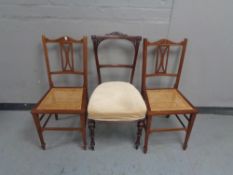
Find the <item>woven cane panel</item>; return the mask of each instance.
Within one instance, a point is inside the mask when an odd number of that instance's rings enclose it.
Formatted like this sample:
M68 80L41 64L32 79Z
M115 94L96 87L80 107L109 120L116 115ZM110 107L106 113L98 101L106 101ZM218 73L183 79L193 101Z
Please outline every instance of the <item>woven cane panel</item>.
M81 109L82 99L83 89L81 88L52 88L50 91L42 101L37 108L39 110L79 110Z
M164 111L168 111L187 110L193 110L193 109L187 102L179 93L177 90L173 89L165 89L161 90L147 90L147 94L151 110L156 112L159 111L159 112Z

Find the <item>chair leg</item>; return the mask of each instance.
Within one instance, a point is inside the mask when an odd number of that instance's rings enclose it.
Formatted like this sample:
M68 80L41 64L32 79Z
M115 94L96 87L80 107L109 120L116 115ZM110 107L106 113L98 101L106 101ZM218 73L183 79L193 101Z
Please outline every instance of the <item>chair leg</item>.
M87 125L88 113L88 111L86 109L85 116L85 125ZM86 107L88 104L88 99L89 101L88 96L88 90L86 93Z
M166 118L170 118L170 115L166 115Z
M86 118L85 114L83 115L84 114L80 115L81 131L82 129L81 133L82 132L83 148L85 151L86 149L87 144L86 137L86 124L85 119L86 121L85 117Z
M55 119L58 120L58 114L55 114Z
M189 139L193 126L196 116L196 114L191 114L189 123L188 124L188 128L186 133L185 140L183 146L183 150L186 150L187 148L188 143Z
M46 145L43 137L42 129L40 123L39 114L32 114L33 116L34 121L38 134L41 144L41 147L44 151L46 149Z
M146 128L145 133L144 148L144 153L147 153L148 147L148 142L150 131L151 124L152 120L152 116L147 116L146 119Z
M89 128L91 141L90 144L90 149L93 150L94 150L95 142L94 136L95 122L94 120L88 120L88 124Z
M140 140L142 132L142 130L145 124L144 125L144 120L141 120L137 122L137 138L135 143L135 147L137 150L140 144Z
M85 116L85 127L87 124L88 113L86 111Z

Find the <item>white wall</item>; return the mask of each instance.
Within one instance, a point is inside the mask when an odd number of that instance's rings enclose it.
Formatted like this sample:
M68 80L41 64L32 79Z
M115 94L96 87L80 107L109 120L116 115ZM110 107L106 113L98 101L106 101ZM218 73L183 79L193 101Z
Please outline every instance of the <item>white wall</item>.
M183 76L181 83L181 88L184 92L195 105L210 106L233 106L233 93L231 93L233 84L230 76L233 72L231 68L232 63L231 52L233 35L229 32L233 31L232 12L233 3L230 1L207 0L203 2L199 0L194 1L188 0L154 0L120 0L116 1L112 0L0 0L0 97L0 102L7 103L5 102L33 103L37 101L46 90L48 88L43 55L41 44L41 34L43 33L52 38L64 35L69 35L77 38L84 35L99 34L104 34L114 31L118 31L130 34L141 35L152 39L152 40L164 37L168 37L179 40L185 37L189 37L189 46L185 62ZM89 64L89 76L90 92L96 85L96 71L93 58L92 44L89 39ZM140 88L141 58L140 54L135 80L135 85ZM217 78L219 71L219 81Z
M223 1L215 0L204 0L206 1L198 0L175 0L174 8L173 10L169 37L173 39L178 39L186 36L189 40L188 47L181 84L181 88L187 96L191 99L193 103L202 106L222 106L233 107L233 26L233 10L232 12L233 5L233 1L227 0Z
M78 38L84 35L99 34L103 34L115 31L119 31L124 33L141 35L154 38L166 37L168 33L169 19L172 6L172 0L148 0L144 1L136 0L119 0L117 1L111 0L30 0L0 0L0 92L0 102L26 102L24 103L36 102L47 89L47 80L43 54L41 46L41 34L43 33L52 38L58 37L62 35L67 35ZM90 63L89 70L90 91L96 86L96 70L94 62L91 40L89 40L90 49L89 54ZM139 79L140 69L136 69L138 70L136 81L138 87L140 83ZM140 64L141 58L138 63Z

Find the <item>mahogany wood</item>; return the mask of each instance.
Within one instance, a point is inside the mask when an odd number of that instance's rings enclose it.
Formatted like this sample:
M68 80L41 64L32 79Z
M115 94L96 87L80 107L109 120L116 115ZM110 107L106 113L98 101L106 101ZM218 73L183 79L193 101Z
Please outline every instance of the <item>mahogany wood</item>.
M128 36L128 35L117 32L112 32L112 33L101 36L93 35L91 36L93 43L94 52L96 64L98 77L98 83L100 84L102 81L100 70L100 68L112 67L124 68L129 68L131 69L130 82L131 83L132 83L136 65L138 53L138 51L141 39L141 36ZM98 48L102 41L109 40L111 39L118 40L126 40L133 44L134 48L134 52L133 63L128 65L126 64L100 64L98 53Z
M93 150L94 150L95 143L94 136L95 122L94 120L89 120L88 123L89 128L90 132L90 139L91 137L90 145L90 149Z
M137 134L137 138L135 143L135 147L137 150L140 144L140 140L142 133L142 131L145 126L145 121L144 120L140 120L139 122L138 120L137 127L138 127Z
M83 148L86 149L86 131L87 109L87 87L88 89L87 73L88 56L87 49L87 37L84 37L79 40L77 40L67 36L65 36L55 39L50 39L42 35L42 42L44 50L45 60L47 70L47 74L49 83L49 88L48 90L31 111L41 144L42 149L46 149L46 144L43 137L43 131L80 131L82 134ZM78 103L81 104L80 109L72 108L70 109L66 106L62 107L61 105L66 105L65 103L61 103L54 105L52 109L48 109L42 105L47 103L43 103L52 92L58 89L62 89L63 88L69 91L76 88L78 89L82 89L81 97ZM58 119L58 114L75 114L80 116L80 128L58 127L46 127L53 113L57 121ZM83 77L83 82L82 86L72 87L59 87L55 86L53 81L52 76L58 74L63 75L71 74ZM49 58L49 50L48 45L52 43L60 47L61 69L62 70L54 71L51 70L51 64ZM75 58L75 54L74 47L76 44L82 46L82 58L83 62L82 69L84 70L76 70L74 64ZM62 99L69 102L70 93L66 96L64 91L62 95ZM42 123L43 118L47 116L47 118L43 124ZM59 98L55 96L53 98L61 99L59 94ZM78 98L74 101L76 104ZM52 97L49 99L47 100L52 100Z
M165 39L162 39L158 41L151 42L144 38L143 45L143 53L142 76L142 94L145 100L148 109L147 113L145 130L144 153L147 153L149 136L152 132L156 132L179 131L185 131L186 133L185 140L183 146L184 151L187 147L188 142L197 113L198 113L197 109L186 99L178 89L181 74L183 65L186 48L187 42L187 38L180 42L176 42ZM147 90L158 90L158 89L170 91L169 90L175 89L177 94L184 104L189 107L180 108L172 110L171 109L167 110L161 109L159 107L155 110L152 110L148 95ZM179 123L181 124L182 128L178 127L179 128L151 128L152 117L159 117L159 115L165 115L168 119L172 115L176 117ZM166 76L175 77L175 82L172 88L148 88L146 83L147 77L164 77ZM172 46L180 47L180 55L178 63L178 68L177 72L173 73L167 72L167 70L171 48ZM147 62L148 54L148 48L151 47L155 49L155 69L154 73L147 73L147 67L149 66ZM187 122L187 125L181 120L179 115L183 115ZM188 113L190 117L187 116ZM153 92L156 93L156 91ZM165 105L167 104L162 104Z

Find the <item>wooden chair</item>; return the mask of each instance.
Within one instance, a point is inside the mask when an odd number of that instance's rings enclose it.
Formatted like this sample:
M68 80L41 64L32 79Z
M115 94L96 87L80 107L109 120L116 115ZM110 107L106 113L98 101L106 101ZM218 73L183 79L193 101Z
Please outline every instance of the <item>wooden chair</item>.
M42 40L44 51L48 78L49 84L49 89L46 93L42 98L31 111L41 144L42 149L46 149L46 145L43 136L43 131L79 131L82 133L83 147L86 150L86 124L87 90L87 84L88 86L87 77L87 37L84 37L80 40L76 40L67 36L56 39L49 39L42 35ZM53 114L57 120L58 118L58 114L76 114L80 116L80 128L60 127L46 127ZM78 75L82 81L81 86L56 86L53 79L55 75L58 76L70 75L75 76L78 80ZM55 71L52 66L53 65L49 54L49 50L53 51L53 47L57 47L59 53L55 56L61 55L57 59L60 65ZM79 51L77 47L81 48L80 51L82 53L81 57L82 61L82 70L77 70L77 65L76 65L78 56L76 53Z
M142 97L138 90L132 85L135 68L137 59L138 51L141 39L141 36L130 36L116 32L101 36L92 36L96 64L97 68L98 80L99 85L96 88L92 94L88 106L88 120L91 140L90 147L94 151L95 140L94 142L94 130L96 121L109 122L125 122L138 121L138 127L137 138L135 143L136 149L139 146L141 133L144 126L144 121L146 110L146 106ZM101 43L106 40L110 40L114 42L116 40L125 40L132 44L134 49L134 56L132 64L101 64L99 58L98 51L100 48ZM126 68L131 69L130 82L131 83L119 81L111 81L102 83L100 71L101 68Z
M183 146L184 151L187 147L187 145L191 132L196 116L197 110L182 94L178 89L181 74L185 53L187 42L187 38L180 42L173 42L166 39L162 39L156 42L151 42L144 38L143 44L143 48L142 85L142 93L146 103L148 111L146 117L146 128L144 148L144 153L146 153L148 148L148 141L149 135L153 132L181 131L185 131L186 133L185 140ZM158 117L162 115L166 115L168 119L170 115L174 115L177 118L181 125L181 127L177 128L157 128L155 129L151 128L152 117ZM157 78L173 77L175 81L174 86L171 88L155 88L148 87L148 78L152 77ZM152 60L154 60L155 64L148 64L149 50L154 52L150 55L153 55ZM178 58L177 62L173 62L173 64L169 64L170 60ZM148 73L148 68L151 67L155 69ZM175 71L168 67L168 66L173 67L177 66ZM185 117L182 119L180 118L180 114ZM187 124L185 124L184 120L187 120ZM173 55L176 54L177 58Z

